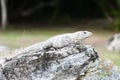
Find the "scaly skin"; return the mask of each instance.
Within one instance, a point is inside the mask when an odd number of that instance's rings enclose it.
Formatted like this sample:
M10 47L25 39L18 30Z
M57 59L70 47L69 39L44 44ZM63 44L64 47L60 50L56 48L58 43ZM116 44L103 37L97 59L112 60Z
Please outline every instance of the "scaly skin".
M22 50L20 53L23 53L36 52L40 50L44 50L44 48L53 47L58 48L70 45L71 44L78 44L82 42L82 40L83 40L91 36L93 34L91 32L87 31L77 31L79 32L69 33L63 34L55 36L43 42L37 43Z

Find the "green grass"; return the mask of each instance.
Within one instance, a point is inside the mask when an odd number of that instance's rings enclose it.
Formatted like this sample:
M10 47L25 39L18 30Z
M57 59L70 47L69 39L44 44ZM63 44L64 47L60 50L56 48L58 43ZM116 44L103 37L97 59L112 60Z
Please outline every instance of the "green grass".
M114 63L118 65L119 66L120 66L120 62L119 62L120 60L119 55L120 57L120 52L112 52L108 51L105 44L106 44L107 40L110 36L114 34L114 32L105 30L95 29L82 29L79 27L77 28L73 26L74 27L63 27L63 26L58 28L56 27L41 28L29 29L21 29L15 30L11 29L4 31L0 31L0 44L5 45L9 47L13 50L14 49L28 46L33 44L39 42L43 41L55 35L61 34L64 33L77 31L82 30L88 30L92 32L93 32L94 36L87 40L86 39L87 44L93 45L98 52L98 53L100 57L100 58L105 59L110 59L114 61Z

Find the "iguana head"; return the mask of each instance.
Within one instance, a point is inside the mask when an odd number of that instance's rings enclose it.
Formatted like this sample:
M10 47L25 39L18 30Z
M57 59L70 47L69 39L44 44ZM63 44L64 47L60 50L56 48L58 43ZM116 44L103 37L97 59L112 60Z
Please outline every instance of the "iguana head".
M91 36L92 34L92 32L86 31L79 31L74 33L74 38L77 40L82 40L87 38Z

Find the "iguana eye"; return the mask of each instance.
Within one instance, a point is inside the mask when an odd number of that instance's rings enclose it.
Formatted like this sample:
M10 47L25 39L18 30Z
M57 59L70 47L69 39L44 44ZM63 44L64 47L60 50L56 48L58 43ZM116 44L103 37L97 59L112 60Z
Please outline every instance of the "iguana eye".
M86 32L83 33L86 34Z

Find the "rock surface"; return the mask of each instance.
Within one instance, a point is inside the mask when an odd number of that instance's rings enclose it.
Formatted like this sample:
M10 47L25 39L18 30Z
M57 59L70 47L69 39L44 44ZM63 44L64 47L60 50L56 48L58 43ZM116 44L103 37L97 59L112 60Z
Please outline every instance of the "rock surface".
M80 44L78 45L72 44L65 47L59 48L50 47L43 50L41 50L37 52L31 52L17 55L17 56L10 58L9 59L5 58L0 59L1 60L0 71L0 80L119 80L120 78L120 72L118 71L118 67L111 62L113 61L107 60L103 62L99 60L99 58L98 54L95 50L91 45Z
M41 51L39 51L35 53L30 53L20 54L12 58L8 59L7 59L1 64L0 75L0 80L75 80L80 78L87 73L87 72L92 65L98 60L98 56L97 53L92 46L88 45L82 45L84 44L76 45L73 44L62 48L57 48L51 47Z
M108 59L102 62L101 61L97 62L100 64L97 64L97 67L93 67L93 70L92 68L90 69L89 70L86 75L81 78L81 80L120 80L120 73L118 67L119 66L114 65L111 60Z
M107 46L108 50L113 51L120 51L120 33L118 34L113 35L111 38L109 38Z
M9 48L3 45L0 45L0 52L9 51Z

